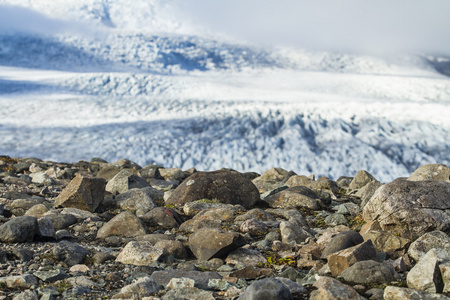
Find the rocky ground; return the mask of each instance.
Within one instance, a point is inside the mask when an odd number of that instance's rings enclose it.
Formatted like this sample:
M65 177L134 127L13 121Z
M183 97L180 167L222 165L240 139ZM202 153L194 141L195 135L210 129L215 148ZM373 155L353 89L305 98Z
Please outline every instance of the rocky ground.
M238 172L226 169L210 172L198 172L194 170L167 169L153 165L142 167L128 160L109 163L101 159L71 164L45 161L34 158L11 158L3 155L0 160L0 299L387 299L449 299L450 290L450 169L444 165L424 165L408 177L382 184L366 171L360 171L353 177L341 177L337 181L300 175L278 168L270 169L262 174Z

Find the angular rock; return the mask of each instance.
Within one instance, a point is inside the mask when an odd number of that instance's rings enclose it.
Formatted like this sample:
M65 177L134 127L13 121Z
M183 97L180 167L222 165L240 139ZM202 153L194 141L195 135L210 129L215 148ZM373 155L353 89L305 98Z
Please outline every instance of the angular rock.
M409 288L404 288L392 286L387 286L384 291L383 299L386 300L450 300L450 298L444 295L440 294L430 293L419 291Z
M253 184L257 187L260 192L263 193L278 187L284 184L291 176L295 175L295 173L285 170L281 168L273 168L264 172L261 176L256 178L252 180Z
M159 194L159 198L163 197L163 193L157 190L150 187L139 189L132 189L124 193L117 195L114 200L115 201L115 205L121 209L130 211L134 213L142 215L153 209L157 207L151 195Z
M440 249L430 249L419 261L410 271L407 276L407 281L408 287L421 291L433 293L442 293L444 285L441 273L439 269L439 263L448 257L447 251Z
M365 222L377 220L383 230L399 234L404 237L414 239L422 235L427 232L435 230L446 231L450 230L450 199L448 196L450 193L450 182L434 181L410 181L398 179L379 188L364 208L363 213Z
M241 300L254 300L258 299L273 300L289 300L294 299L288 287L279 280L274 278L266 278L254 282L249 286L239 298Z
M364 170L359 170L351 182L349 186L349 189L353 190L358 189L360 189L369 183L376 180L371 174Z
M146 276L138 279L137 281L122 288L119 293L113 296L112 299L137 299L141 299L144 297L153 296L157 294L163 287L155 282L155 281L148 276Z
M20 293L13 298L13 300L38 300L39 298L35 291L31 290L27 290Z
M247 232L251 234L262 234L267 232L268 230L268 226L264 223L253 218L247 220L242 223L240 227L240 231L245 233Z
M133 241L127 244L116 258L116 261L125 264L130 264L140 266L144 266L158 260L163 254L163 250L155 247L151 243L144 241L139 242Z
M332 254L328 258L328 265L333 276L340 275L343 271L359 261L370 260L377 260L377 253L370 239L360 244L340 251Z
M97 238L105 238L110 236L133 237L146 234L146 229L142 221L131 212L122 212L101 227L97 234Z
M123 169L112 178L106 185L105 190L113 194L114 195L124 193L132 189L137 188L141 188L150 187L150 184L143 178L136 175L131 171L127 169Z
M352 231L343 231L333 237L326 245L322 253L322 258L327 259L329 255L337 252L354 246L364 242L363 237L359 233ZM319 244L319 239L318 242Z
M404 254L405 250L410 243L410 240L393 234L388 232L380 231L376 231L372 230L372 231L367 232L362 235L365 241L371 239L375 248L379 252L385 252L391 256L389 257L396 258L400 256L400 255Z
M208 201L208 202L200 200L201 201L195 201L186 203L183 207L183 212L188 216L194 216L204 210L216 208L223 208L228 207L228 205L217 201Z
M56 259L65 263L70 267L71 266L82 263L87 255L89 254L89 251L82 247L76 244L72 243L68 241L61 241L54 246L52 251Z
M304 228L299 226L296 223L288 221L284 221L280 223L280 231L283 243L293 243L298 244L305 241L308 238L313 238L313 235L310 233Z
M336 226L341 225L347 226L349 225L347 220L343 214L339 213L335 213L326 217L324 221L326 225L332 226Z
M29 216L23 216L19 217L13 218L0 226L0 241L4 243L20 243L28 241L32 241L38 229L38 224L36 218Z
M46 214L45 217L51 220L53 227L57 230L64 229L76 223L77 219L74 215L70 214L60 214L52 213L50 214Z
M165 179L163 180L175 182L180 182L184 180L185 176L182 170L178 168L160 168L159 171L161 177Z
M161 299L164 300L176 300L180 299L187 300L213 300L215 299L212 292L207 291L194 287L186 287L182 288L169 290Z
M446 294L450 293L450 260L448 259L445 260L439 264L439 268L442 278L444 285L443 291L442 292Z
M256 266L260 264L265 264L268 262L267 260L259 251L250 249L239 248L229 253L225 261L228 264L234 265L239 264L246 266Z
M427 164L421 166L412 173L408 180L411 181L430 181L428 180L437 181L450 181L450 168L443 164Z
M34 183L46 185L54 185L58 182L55 179L43 172L36 172L29 175L32 177L32 182Z
M311 293L309 299L312 300L323 300L321 299L334 300L346 299L353 300L364 300L365 298L358 294L352 287L348 286L333 278L322 276L312 285L318 289Z
M239 234L235 232L226 232L222 230L211 228L203 228L190 235L189 240L189 246L191 250L198 260L208 260L215 257L219 258L226 256L230 252L235 249L244 245L245 241L243 237Z
M358 189L356 193L354 193L354 196L358 197L361 199L360 208L363 209L367 203L374 194L378 188L380 188L383 184L377 181L371 181L363 187L359 189Z
M441 231L434 231L432 232L428 232L421 236L413 242L410 246L408 250L408 255L416 261L419 261L421 257L422 257L430 250L434 248L438 248L446 250L450 257L450 237L445 233Z
M189 278L195 281L195 287L202 289L208 289L208 283L210 279L220 279L223 277L216 272L189 271L171 270L165 270L163 271L156 271L152 273L151 278L156 282L161 285L165 286L169 283L172 278Z
M54 207L71 207L94 212L104 197L106 181L103 179L89 176L78 173L55 200Z
M141 219L149 226L154 227L158 226L163 228L168 229L176 228L183 223L180 217L177 212L173 209L165 207L156 207L142 216L141 215Z
M46 217L42 217L37 220L38 224L38 231L37 229L36 235L42 239L46 239L55 240L56 238L56 233L51 220Z
M354 284L388 284L393 281L401 279L399 274L397 273L391 268L381 263L371 260L367 260L358 262L357 262L348 268L343 271L340 275L346 282Z
M69 277L69 275L65 272L63 270L57 269L51 269L53 270L43 271L38 271L33 273L34 276L40 279L45 282L54 282L56 281L65 279Z
M189 202L205 199L217 200L223 203L230 204L239 204L247 208L251 208L259 199L259 192L252 182L246 178L240 173L227 170L220 170L212 172L199 172L195 173L186 179L174 191L166 202L168 204L172 204L180 207Z

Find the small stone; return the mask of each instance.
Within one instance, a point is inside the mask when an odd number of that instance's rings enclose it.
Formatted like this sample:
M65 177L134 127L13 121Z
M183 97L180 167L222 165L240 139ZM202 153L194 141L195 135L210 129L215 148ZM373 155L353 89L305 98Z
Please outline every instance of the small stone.
M127 244L116 258L116 261L125 264L130 264L134 265L141 266L147 265L158 260L163 254L163 250L152 246L152 244L148 242L143 241L139 242L132 241Z
M166 287L170 289L182 288L187 287L194 287L195 283L195 280L188 278L172 278Z

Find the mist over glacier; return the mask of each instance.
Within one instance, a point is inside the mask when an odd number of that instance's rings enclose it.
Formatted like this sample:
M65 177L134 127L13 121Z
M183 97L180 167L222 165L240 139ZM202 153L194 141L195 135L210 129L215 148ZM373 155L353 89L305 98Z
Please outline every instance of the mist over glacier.
M230 2L181 1L108 0L52 1L0 0L0 155L31 156L60 161L75 161L101 157L111 162L125 157L142 165L154 163L162 166L211 170L222 168L261 172L272 167L280 167L306 175L311 173L336 179L342 175L352 175L363 168L383 182L407 175L423 163L450 163L450 67L448 38L450 27L441 7L418 1L400 17L403 5L380 1L380 7L365 6L352 1L323 1L322 6L303 1L281 1L277 7L267 1ZM376 23L384 13L384 25ZM345 32L346 38L334 38ZM307 18L308 11L317 17ZM354 22L362 25L353 29Z

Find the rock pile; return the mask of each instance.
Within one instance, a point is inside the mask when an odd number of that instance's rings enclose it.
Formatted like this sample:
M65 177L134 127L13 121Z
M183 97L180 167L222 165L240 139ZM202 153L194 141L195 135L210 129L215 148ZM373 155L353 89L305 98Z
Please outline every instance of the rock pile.
M90 162L60 163L30 158L14 158L0 156L0 299L283 299L450 299L450 169L444 165L424 165L407 178L400 178L385 184L379 182L368 172L361 170L353 177L342 177L337 180L300 175L276 167L262 174L238 172L226 169L210 172L198 172L194 170L167 169L154 165L142 167L125 159L112 163L96 158Z

